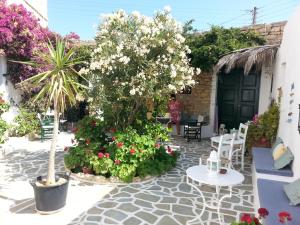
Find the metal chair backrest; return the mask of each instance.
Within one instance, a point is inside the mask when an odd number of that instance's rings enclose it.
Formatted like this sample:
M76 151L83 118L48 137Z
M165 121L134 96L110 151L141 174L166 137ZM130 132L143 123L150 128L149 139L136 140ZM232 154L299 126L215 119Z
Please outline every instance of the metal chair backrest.
M221 135L220 138L218 148L218 156L219 158L223 157L227 158L229 154L229 147L231 147L227 144L224 144L224 142L231 138L231 136L227 134L228 135L224 134L226 135Z
M248 125L246 125L242 123L241 122L239 127L238 134L238 139L242 139L246 140L248 128Z

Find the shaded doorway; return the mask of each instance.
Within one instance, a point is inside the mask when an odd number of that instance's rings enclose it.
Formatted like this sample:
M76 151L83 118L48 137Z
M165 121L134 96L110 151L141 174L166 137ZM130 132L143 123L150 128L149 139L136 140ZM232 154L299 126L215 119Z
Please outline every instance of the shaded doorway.
M217 95L218 101L218 118L219 124L224 123L227 129L238 128L240 123L244 123L252 119L254 115L258 113L259 98L260 78L260 72L250 72L246 77L244 74L242 69L236 69L227 74L225 73L220 73L218 76L218 91Z

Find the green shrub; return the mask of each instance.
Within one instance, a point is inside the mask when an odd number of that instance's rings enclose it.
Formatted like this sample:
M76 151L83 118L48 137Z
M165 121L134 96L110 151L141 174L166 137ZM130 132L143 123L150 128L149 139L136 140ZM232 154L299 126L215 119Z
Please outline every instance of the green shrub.
M23 136L27 134L34 133L39 133L40 129L40 122L37 116L37 113L35 112L30 112L28 109L24 108L21 107L19 110L19 114L15 117L14 122L17 124L13 126L13 134L17 136Z
M9 124L8 126L7 122L0 118L0 142L1 144L5 142L6 135L5 134L8 129L9 129ZM0 116L5 112L9 111L10 105L3 100L2 95L0 95Z
M8 130L9 126L7 123L7 122L2 119L0 119L0 144L4 143L5 139L5 132Z
M93 117L86 117L78 123L78 128L74 129L76 139L75 143L76 147L71 147L65 157L65 166L73 171L81 171L85 167L92 169L95 174L109 177L114 176L125 182L131 182L133 178L137 176L144 177L148 175L159 175L169 170L176 165L178 153L169 148L159 145L158 140L166 141L168 132L162 125L151 123L145 124L143 129L138 130L130 127L121 132L114 129L105 129L105 123ZM108 138L106 134L109 130L112 138Z

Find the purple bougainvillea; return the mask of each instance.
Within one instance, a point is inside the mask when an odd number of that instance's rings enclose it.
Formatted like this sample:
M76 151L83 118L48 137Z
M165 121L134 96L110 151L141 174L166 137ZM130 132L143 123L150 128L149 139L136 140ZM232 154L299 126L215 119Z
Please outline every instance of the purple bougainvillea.
M22 5L10 4L12 5L7 5L5 0L0 0L0 55L5 55L9 60L20 61L37 61L38 59L39 52L43 52L47 50L46 45L48 41L54 42L59 35L52 32L47 28L41 27L37 18ZM15 84L30 77L38 72L41 72L44 68L34 68L27 65L10 62L8 62L8 71L9 79ZM74 33L71 33L64 38L71 40L79 39L78 35Z

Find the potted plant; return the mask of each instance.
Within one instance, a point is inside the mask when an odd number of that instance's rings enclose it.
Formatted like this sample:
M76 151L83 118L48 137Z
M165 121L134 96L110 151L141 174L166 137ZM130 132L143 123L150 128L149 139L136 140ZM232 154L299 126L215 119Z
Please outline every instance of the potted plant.
M279 105L275 103L273 103L266 112L260 115L255 115L252 121L250 122L247 137L247 141L246 146L249 151L253 146L258 147L265 147L269 148L275 140L276 138L279 122Z
M36 209L38 212L46 214L52 213L58 211L65 206L69 180L69 176L55 173L55 150L58 138L59 118L60 114L64 112L66 108L66 105L74 105L76 102L76 95L87 87L79 83L79 79L83 78L73 67L76 65L84 63L80 59L74 55L74 48L67 49L67 44L65 40L57 39L55 46L51 43L47 45L48 49L48 53L41 53L40 64L26 63L22 63L37 66L42 66L38 64L47 65L48 70L40 73L20 83L20 85L27 85L29 84L40 88L39 92L34 96L33 101L34 102L41 100L47 100L47 108L52 105L54 112L54 121L53 138L51 144L49 155L48 169L47 176L40 176L35 180L30 182L34 190Z

